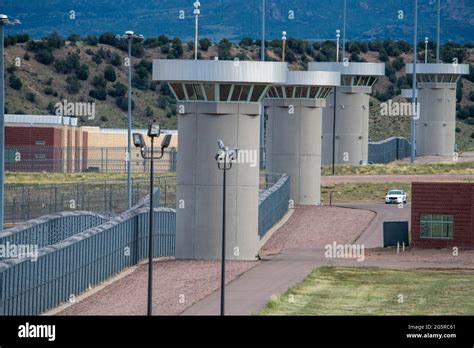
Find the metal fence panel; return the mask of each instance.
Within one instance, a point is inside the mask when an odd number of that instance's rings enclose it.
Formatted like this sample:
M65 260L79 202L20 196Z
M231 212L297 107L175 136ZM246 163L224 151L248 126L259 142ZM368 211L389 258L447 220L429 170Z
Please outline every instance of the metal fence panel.
M102 282L126 268L137 263L147 257L148 229L149 208L139 208L128 212L101 225L76 234L53 245L46 246L40 249L37 261L32 261L31 258L3 260L0 264L0 315L37 315L67 301L73 296L77 296L92 286ZM154 248L153 257L175 256L176 213L174 209L159 208L154 210L155 220L153 231Z
M388 163L405 158L411 156L411 146L410 142L406 139L401 137L392 137L379 142L369 142L369 157L368 159L369 163Z
M279 180L268 189L267 189L260 194L259 201L258 221L259 221L258 233L261 239L287 212L289 205L289 179L287 175L281 175Z

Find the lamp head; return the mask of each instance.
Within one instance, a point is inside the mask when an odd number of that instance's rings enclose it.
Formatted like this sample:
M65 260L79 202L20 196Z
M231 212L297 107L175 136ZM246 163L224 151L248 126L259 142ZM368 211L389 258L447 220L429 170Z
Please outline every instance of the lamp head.
M125 36L132 37L134 34L134 32L132 31L126 31L125 34Z
M133 138L134 146L138 148L143 148L145 147L145 143L143 135L140 133L133 133Z
M218 144L218 148L223 151L225 150L225 146L222 140L219 139L217 142Z
M150 124L148 131L148 137L153 138L157 137L159 136L161 131L160 126L155 120L152 124Z
M161 147L162 149L167 148L168 148L171 142L172 136L171 134L166 134L164 137L163 141L162 139Z

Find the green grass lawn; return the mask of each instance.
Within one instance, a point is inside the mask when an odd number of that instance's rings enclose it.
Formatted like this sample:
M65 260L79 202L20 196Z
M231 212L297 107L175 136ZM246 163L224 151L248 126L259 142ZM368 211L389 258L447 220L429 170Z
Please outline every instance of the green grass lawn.
M332 203L376 202L385 203L384 199L387 192L392 189L403 189L407 194L407 201L411 202L411 183L406 183L388 182L386 183L342 183L327 185L323 185L321 189L322 195L321 197L323 204L328 205L330 201L329 196L329 192L332 191Z
M7 172L5 175L5 184L51 184L66 183L89 182L109 180L127 180L127 173L62 173L30 172L26 173L18 172ZM135 179L149 179L149 173L132 173L132 177ZM175 176L177 173L166 173L157 173L154 175L158 177L171 176Z
M272 298L260 315L474 315L474 275L452 270L448 271L413 270L391 270L376 268L352 268L322 267L314 270L302 283L298 284L279 297ZM400 295L403 295L403 303L399 303Z
M357 165L336 165L336 175L405 175L438 174L474 174L474 162L461 162L445 163L423 164L409 164L397 162L387 164L376 164L361 166ZM322 175L332 175L332 166L322 166Z

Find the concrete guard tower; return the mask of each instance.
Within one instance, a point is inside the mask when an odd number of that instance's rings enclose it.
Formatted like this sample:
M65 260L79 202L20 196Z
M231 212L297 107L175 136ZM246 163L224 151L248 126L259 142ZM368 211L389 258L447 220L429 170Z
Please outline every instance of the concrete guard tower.
M222 213L222 172L218 170L215 156L218 151L217 140L222 139L226 145L232 148L239 148L239 163L235 163L227 175L226 226L226 258L236 260L254 260L258 255L258 223L260 106L270 84L281 84L286 82L287 64L274 62L166 60L153 60L153 79L167 82L177 100L179 143L179 150L177 166L177 224L176 257L180 259L221 259Z
M385 75L385 63L321 62L310 62L308 70L321 71L335 71L341 73L341 86L336 88L336 102L337 108L336 113L335 138L335 163L353 165L366 164L368 160L369 118L369 96L372 92L372 88L379 76ZM332 164L333 154L334 101L334 95L332 92L327 99L328 106L323 110L322 143L322 165Z
M304 205L316 205L321 203L321 139L322 115L323 109L326 105L326 97L330 94L332 87L340 85L341 77L340 72L296 71L288 72L287 84L275 86L269 88L264 104L268 118L266 141L266 169L268 173L287 173L290 178L290 198L295 204Z
M416 122L416 154L419 156L452 156L456 150L455 141L456 115L456 89L457 83L461 76L469 74L469 64L417 64L417 86L418 102L420 111L419 118ZM413 74L413 64L406 64L406 74Z

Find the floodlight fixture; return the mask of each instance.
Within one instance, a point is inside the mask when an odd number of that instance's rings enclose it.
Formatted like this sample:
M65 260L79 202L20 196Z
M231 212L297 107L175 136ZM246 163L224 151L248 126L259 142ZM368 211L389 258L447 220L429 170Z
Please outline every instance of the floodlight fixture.
M133 140L135 147L139 148L143 148L145 147L145 143L143 135L140 133L133 133Z
M151 124L150 124L147 135L151 138L158 137L160 134L161 128L160 130L160 125L155 121Z
M163 139L161 144L161 148L163 149L168 148L171 142L172 135L170 134L166 134Z
M220 150L225 150L225 146L222 140L218 139L217 141L218 147Z

